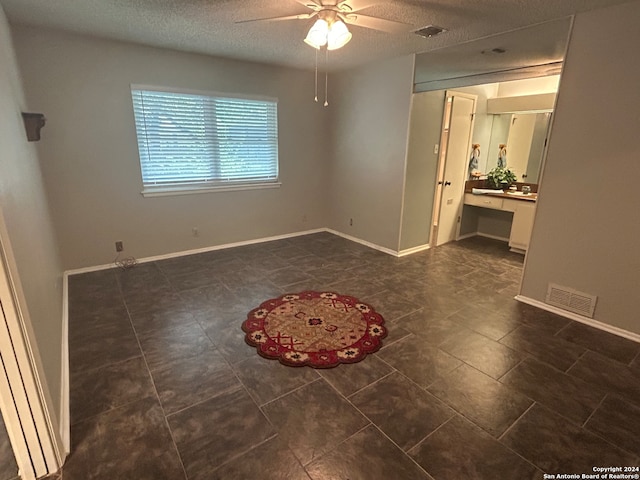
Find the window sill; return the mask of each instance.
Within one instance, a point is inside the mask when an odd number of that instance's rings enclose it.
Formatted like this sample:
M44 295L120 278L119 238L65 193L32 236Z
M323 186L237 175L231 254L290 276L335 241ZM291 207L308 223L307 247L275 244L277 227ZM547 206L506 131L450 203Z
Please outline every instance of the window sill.
M281 182L270 182L268 183L259 183L216 186L192 186L170 187L151 187L143 189L141 193L144 197L149 197L172 196L223 192L247 190L266 189L280 188Z

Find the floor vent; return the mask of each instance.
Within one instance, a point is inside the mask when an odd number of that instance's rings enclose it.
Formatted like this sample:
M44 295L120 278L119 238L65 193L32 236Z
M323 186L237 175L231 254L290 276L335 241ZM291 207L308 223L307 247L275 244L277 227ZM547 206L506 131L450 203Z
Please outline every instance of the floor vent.
M584 316L589 318L593 318L597 297L592 295L574 290L570 288L554 284L549 284L546 299L546 303Z

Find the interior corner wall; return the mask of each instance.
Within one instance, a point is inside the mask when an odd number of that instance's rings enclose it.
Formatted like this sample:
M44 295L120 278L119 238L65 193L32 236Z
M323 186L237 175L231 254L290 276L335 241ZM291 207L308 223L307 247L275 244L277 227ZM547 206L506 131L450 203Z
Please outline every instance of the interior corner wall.
M557 104L541 186L533 232L525 266L521 295L544 302L548 283L552 282L598 296L594 319L640 335L636 288L640 283L640 256L638 252L640 233L640 213L638 197L638 181L640 174L638 135L640 96L637 92L640 64L636 61L640 35L636 20L640 17L640 2L633 2L576 15L558 94ZM607 35L594 35L593 31L606 31Z
M398 251L411 99L413 80L414 56L405 56L366 65L330 76L329 92L330 98L332 160L329 171L329 188L326 197L331 204L328 226L335 230L392 250Z
M23 74L26 95L31 108L44 113L48 119L38 148L55 227L59 237L64 269L71 269L111 263L115 256L114 241L124 241L125 254L140 258L274 236L325 227L328 209L325 193L327 182L327 110L313 101L313 72L277 67L156 48L32 27L16 26L12 30L18 61ZM144 198L141 194L142 184L130 89L130 84L144 84L207 91L278 97L280 188ZM191 234L194 227L199 229L199 237Z
M54 423L60 420L58 414L61 405L62 319L62 268L48 206L35 146L27 142L21 111L30 111L25 100L11 39L9 26L1 6L0 7L0 220L5 224L0 226L2 244L7 254L7 267L15 285L18 304L24 316L26 332L31 343L37 350L34 354L39 377L43 382L45 401Z

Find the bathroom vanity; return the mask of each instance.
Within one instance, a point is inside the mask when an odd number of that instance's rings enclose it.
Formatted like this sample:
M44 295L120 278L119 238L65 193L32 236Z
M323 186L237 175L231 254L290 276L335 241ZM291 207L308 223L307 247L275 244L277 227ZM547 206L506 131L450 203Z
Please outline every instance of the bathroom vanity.
M525 196L521 191L516 192L502 193L498 191L494 193L477 195L469 192L465 192L462 222L470 232L461 232L464 236L471 235L481 235L504 240L508 240L509 246L512 251L519 253L525 253L528 247L534 220L537 197L537 193L531 193ZM482 231L482 223L483 215L492 221L485 221L488 231Z

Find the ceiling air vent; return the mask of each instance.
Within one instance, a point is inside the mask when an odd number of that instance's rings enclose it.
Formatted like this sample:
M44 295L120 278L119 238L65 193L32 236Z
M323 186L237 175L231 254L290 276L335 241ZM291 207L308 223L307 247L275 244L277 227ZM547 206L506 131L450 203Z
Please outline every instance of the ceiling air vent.
M546 303L587 317L593 318L597 297L592 295L574 290L573 289L555 284L549 284L546 299Z
M440 34L447 31L447 30L441 27L430 25L414 31L414 33L425 38L429 38Z

